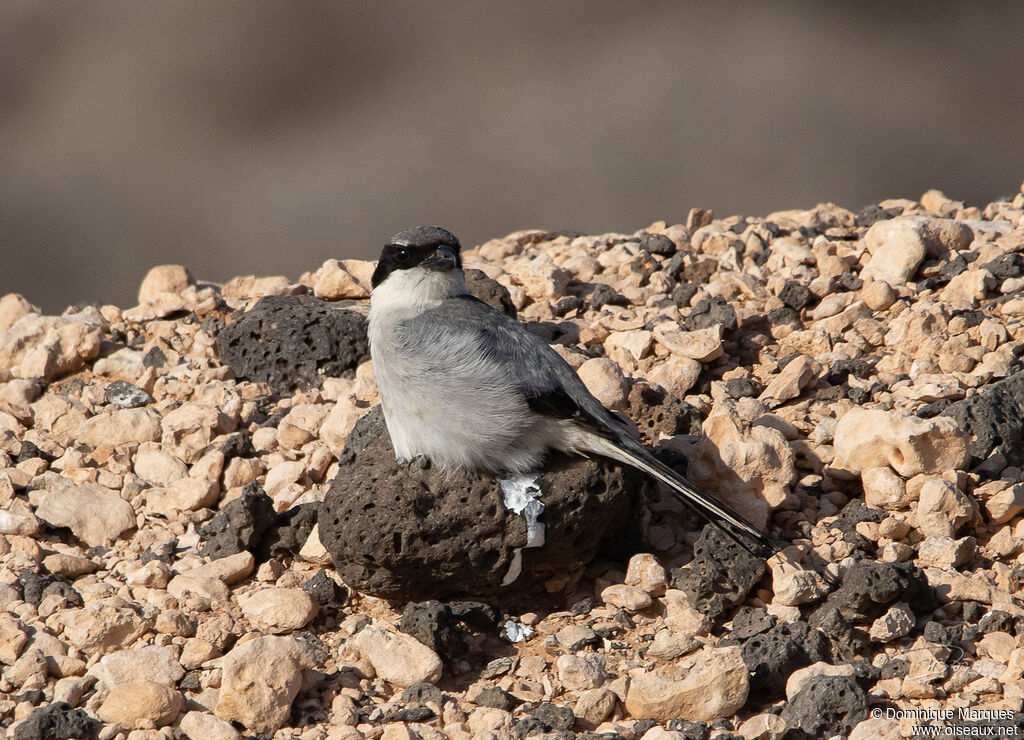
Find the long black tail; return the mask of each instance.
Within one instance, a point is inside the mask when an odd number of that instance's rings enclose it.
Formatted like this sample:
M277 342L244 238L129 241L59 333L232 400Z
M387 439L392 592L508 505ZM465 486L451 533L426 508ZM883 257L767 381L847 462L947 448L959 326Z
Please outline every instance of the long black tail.
M751 553L761 557L768 557L781 549L767 535L727 506L695 486L675 471L657 459L648 449L638 442L628 438L621 441L615 441L594 435L591 441L594 452L617 460L640 470L667 485L679 499L709 522L717 526L727 535ZM746 536L756 545L753 549L737 536L737 532Z

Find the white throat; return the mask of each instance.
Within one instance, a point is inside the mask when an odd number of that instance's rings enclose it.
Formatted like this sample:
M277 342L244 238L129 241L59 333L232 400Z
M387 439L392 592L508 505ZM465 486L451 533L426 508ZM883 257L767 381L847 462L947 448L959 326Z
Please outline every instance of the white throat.
M399 270L392 273L372 291L370 315L371 323L375 314L395 312L403 313L409 311L414 312L437 304L446 299L466 294L467 290L463 272L459 269L437 271L418 268Z

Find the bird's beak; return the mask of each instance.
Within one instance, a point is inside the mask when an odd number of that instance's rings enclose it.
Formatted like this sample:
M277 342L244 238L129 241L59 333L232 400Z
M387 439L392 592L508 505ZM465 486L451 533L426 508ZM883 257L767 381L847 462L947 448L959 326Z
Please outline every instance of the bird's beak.
M458 266L459 262L458 255L452 247L446 245L442 245L426 260L422 262L420 266L426 269L438 271L445 271L450 270Z

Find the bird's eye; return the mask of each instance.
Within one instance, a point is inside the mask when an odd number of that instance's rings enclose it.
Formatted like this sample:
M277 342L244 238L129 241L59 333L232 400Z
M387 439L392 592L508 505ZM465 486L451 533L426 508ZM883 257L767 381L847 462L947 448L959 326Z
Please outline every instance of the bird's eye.
M411 252L407 249L401 248L395 252L395 258L397 262L402 263L408 262L411 256Z

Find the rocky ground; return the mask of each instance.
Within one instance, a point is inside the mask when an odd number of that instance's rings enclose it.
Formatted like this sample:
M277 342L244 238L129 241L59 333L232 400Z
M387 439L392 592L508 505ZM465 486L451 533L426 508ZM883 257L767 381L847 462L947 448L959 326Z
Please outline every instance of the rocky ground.
M494 482L480 475L446 479L422 465L395 463L383 432L364 327L371 263L333 260L298 279L241 277L220 286L196 282L182 266L155 267L143 282L136 307L78 306L44 317L17 294L0 298L0 732L11 738L300 738L307 740L442 738L889 738L923 736L922 724L961 734L1024 731L1024 606L1020 600L1024 546L1024 192L977 209L930 191L917 201L888 200L856 214L830 204L758 218L719 218L695 208L684 224L656 223L634 234L516 233L465 252L473 291L551 342L606 405L629 416L659 455L770 531L785 548L765 563L707 527L646 479L600 461L556 459L542 481L546 543L532 548L526 518L506 509Z

